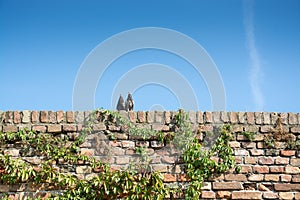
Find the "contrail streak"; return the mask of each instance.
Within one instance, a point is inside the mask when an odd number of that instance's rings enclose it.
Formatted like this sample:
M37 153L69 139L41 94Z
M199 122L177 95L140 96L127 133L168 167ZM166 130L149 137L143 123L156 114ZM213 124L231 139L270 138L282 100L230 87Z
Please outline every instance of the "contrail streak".
M255 43L255 38L253 20L253 1L251 0L244 0L244 23L246 35L246 45L248 49L251 62L250 67L251 68L249 77L250 81L251 88L255 104L255 109L259 111L262 111L264 106L264 99L261 87L262 76L262 72L260 59Z

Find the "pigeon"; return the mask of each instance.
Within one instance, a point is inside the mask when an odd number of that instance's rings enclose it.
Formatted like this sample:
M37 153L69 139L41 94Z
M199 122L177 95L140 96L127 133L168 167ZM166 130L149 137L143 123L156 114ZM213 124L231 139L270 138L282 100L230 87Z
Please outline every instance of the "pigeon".
M125 103L125 110L128 111L132 111L134 106L134 102L131 94L129 92L127 98L127 99Z
M125 110L125 105L124 100L122 96L123 95L120 95L117 106L117 110L120 111L121 110Z

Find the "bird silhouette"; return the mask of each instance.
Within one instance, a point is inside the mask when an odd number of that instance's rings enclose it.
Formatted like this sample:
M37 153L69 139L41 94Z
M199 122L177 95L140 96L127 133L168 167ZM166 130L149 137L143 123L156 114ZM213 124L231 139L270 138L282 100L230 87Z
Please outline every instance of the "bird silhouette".
M127 98L127 99L125 103L125 110L128 111L132 111L134 107L134 102L131 94L129 92Z
M125 103L123 98L121 94L120 95L117 105L117 109L118 111L123 110L125 110Z

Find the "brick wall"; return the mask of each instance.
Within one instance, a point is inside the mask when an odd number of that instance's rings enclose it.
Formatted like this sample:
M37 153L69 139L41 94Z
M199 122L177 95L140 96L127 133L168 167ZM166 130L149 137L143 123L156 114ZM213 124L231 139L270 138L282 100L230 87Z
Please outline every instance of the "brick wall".
M198 133L197 137L201 138L206 131L213 131L215 127L224 124L232 124L234 135L231 145L234 149L235 158L241 169L241 173L227 173L206 181L203 186L202 199L300 199L300 150L286 150L286 142L276 140L273 148L266 147L265 136L270 135L275 137L278 132L288 134L294 140L300 140L300 113L240 112L200 112L189 112L190 119ZM120 127L99 122L93 126L94 133L87 136L87 140L81 146L81 153L110 163L114 169L125 168L137 158L134 148L143 146L147 147L151 160L151 168L164 173L164 181L168 184L175 184L180 185L186 182L187 178L183 172L182 165L172 153L170 145L154 139L145 141L140 138L129 135ZM54 134L65 134L71 139L79 135L91 112L53 111L0 111L0 132L16 132L21 129L26 128L34 130L38 133L43 132ZM131 121L155 130L162 130L166 133L172 131L175 112L165 111L150 111L148 112L122 112L119 113ZM28 184L10 185L0 185L0 193L10 192L18 198L36 190ZM95 172L88 166L78 164L70 168L69 171L77 174L83 178L91 177ZM22 157L30 162L37 162L39 158L29 158L21 153L17 146L12 145L5 147L5 153L17 157ZM255 137L251 142L241 133L245 131L256 132ZM276 122L280 118L283 126L277 127ZM113 133L113 138L109 137Z

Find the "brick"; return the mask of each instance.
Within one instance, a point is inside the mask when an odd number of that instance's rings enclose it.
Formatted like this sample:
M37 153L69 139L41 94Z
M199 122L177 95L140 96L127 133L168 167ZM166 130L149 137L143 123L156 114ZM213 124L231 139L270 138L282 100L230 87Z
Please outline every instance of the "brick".
M32 111L31 114L31 121L32 123L36 123L39 122L39 112L35 111Z
M295 150L281 150L280 152L281 156L294 156L295 154Z
M300 174L300 168L299 167L287 166L285 168L285 173L290 174Z
M136 112L132 111L128 111L128 114L130 122L135 123L137 119Z
M74 113L73 111L67 111L66 114L66 119L67 123L74 123L75 122L75 118Z
M68 132L76 132L77 128L76 125L72 124L65 124L67 125L63 125L63 131Z
M171 120L171 115L172 115L170 111L165 111L164 115L165 121L166 124L170 124L172 119Z
M129 164L129 157L127 156L123 157L125 156L121 157L116 157L116 162L115 160L116 164L122 164L120 165L125 164Z
M244 131L255 133L257 133L254 135L257 135L258 130L259 132L259 127L256 125L249 125L244 127Z
M238 133L243 132L244 131L243 126L239 125L234 125L232 126L233 132ZM237 135L242 138L240 138L238 139L245 140L246 139L243 135L239 136L241 135Z
M245 157L245 164L257 164L258 162L258 158L254 157Z
M18 132L18 127L15 125L4 125L3 128L3 132Z
M147 141L136 141L135 144L137 147L149 147L149 142Z
M294 113L289 112L288 115L288 123L292 125L297 124L298 124L298 119L296 114Z
M260 174L253 174L249 176L248 179L248 180L253 182L254 181L262 181L264 179L264 175Z
M235 148L239 148L241 144L240 142L234 141L230 141L229 143L230 147Z
M298 126L296 127L292 127L291 129L291 133L300 133L300 127Z
M264 178L265 181L271 181L278 182L280 177L280 175L276 174L266 174Z
M154 111L148 111L146 114L147 123L153 123L154 121Z
M271 131L272 130L272 126L269 125L265 125L260 127L260 132L265 133L267 133Z
M230 199L231 195L231 192L227 191L217 191L216 197L219 199L225 199L223 198L227 199Z
M5 193L9 192L9 185L4 185L0 184L0 193Z
M64 122L64 112L60 110L61 111L57 111L56 113L57 121L59 123Z
M176 175L172 174L166 174L162 175L164 176L164 182L176 182Z
M271 192L264 192L263 194L263 198L266 199L278 199L279 197L277 193Z
M252 149L256 147L256 143L254 142L242 142L242 147L248 149Z
M249 156L249 151L242 149L240 149L236 150L238 149L234 150L234 155L239 156Z
M14 118L14 123L17 124L21 122L21 113L19 111L15 111L13 112Z
M121 144L122 147L125 148L134 148L135 146L135 142L133 141L122 141Z
M269 165L274 164L274 158L272 157L261 157L260 159L259 157L258 163L262 165Z
M254 113L255 117L255 123L260 125L261 123L262 125L262 113L260 112L256 112Z
M245 112L240 112L236 113L238 114L238 120L240 124L245 124L246 120L246 117Z
M239 182L214 182L212 183L213 185L213 189L216 190L239 190L243 189L243 187L241 183Z
M294 196L293 192L279 192L279 198L281 199L285 199L290 200L294 198Z
M283 183L277 183L279 184L274 184L274 189L277 191L288 191L299 190L300 186L300 184Z
M270 119L271 116L269 112L263 112L263 124L268 125L266 124L271 124L271 117Z
M94 124L92 128L94 132L95 131L102 131L106 130L107 127L106 126L104 123L97 123L99 124ZM111 126L110 129L112 129Z
M271 115L271 124L274 125L275 125L277 121L279 116L278 117L278 113L274 112L272 112Z
M211 191L202 191L201 194L201 198L204 199L214 199L215 197L215 192Z
M275 159L275 164L289 164L289 160L291 159L287 158L278 157L276 158Z
M252 112L246 112L246 115L248 124L254 124L255 122L254 113Z
M159 148L164 147L164 143L160 141L151 141L150 144L152 148Z
M246 175L242 174L226 174L225 176L225 180L228 181L239 181L246 182L247 180Z
M232 124L236 124L238 122L237 113L235 112L229 112L229 115L230 121Z
M137 119L139 123L143 123L146 122L146 113L143 111L138 111L137 114Z
M259 173L264 174L265 173L269 173L269 167L267 166L253 166L253 169L254 173Z
M95 150L94 149L82 148L80 150L81 155L92 156L96 155L95 154Z
M220 112L216 111L215 111L213 112L212 113L213 123L218 124L222 123L221 122L221 116Z
M221 117L221 122L226 123L230 122L229 121L229 117L228 112L221 111L223 112L220 113Z
M288 113L279 113L279 117L281 118L282 123L286 125L287 123L288 125Z
M22 122L25 123L29 123L31 121L30 118L30 111L28 110L23 110L22 113Z
M178 174L178 181L181 182L185 182L189 181L189 177L185 174ZM204 182L203 185L202 190L205 190L207 188L204 186ZM211 184L210 186L211 189ZM212 183L208 183L210 184Z
M6 123L13 123L13 112L11 111L7 111L5 112L4 121Z
M294 182L299 183L300 181L300 175L292 175L292 182Z
M270 166L269 169L270 169L270 173L283 173L284 171L285 170L283 166Z
M263 184L261 183L259 184L258 185L258 190L261 191L270 191L270 189Z
M290 163L292 166L300 166L300 158L291 158Z
M261 199L262 197L262 192L254 191L233 191L232 194L232 199Z
M281 177L280 178L281 182L291 182L292 178L292 177L293 176L284 174L279 176Z
M240 173L244 173L249 174L247 173L252 173L252 166L250 165L242 165L241 168Z
M62 126L58 124L54 124L56 125L48 125L47 128L48 132L53 133L58 133L62 131Z
M56 116L56 112L53 111L49 111L49 122L53 124L57 122Z
M295 200L300 200L300 192L296 192L295 194L294 192L294 196ZM299 119L299 121L300 121L300 120Z
M253 156L259 156L264 155L264 150L256 149L251 149L250 151L250 155Z
M204 119L206 123L212 123L213 121L212 116L212 112L204 112Z
M88 174L92 172L92 168L88 166L77 166L76 169L76 173L79 174Z
M40 121L43 123L48 123L49 121L48 116L48 112L46 111L41 111L40 114Z
M80 124L84 124L84 112L82 111L75 111L74 113L75 119L75 123Z

